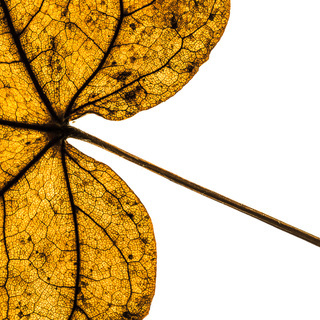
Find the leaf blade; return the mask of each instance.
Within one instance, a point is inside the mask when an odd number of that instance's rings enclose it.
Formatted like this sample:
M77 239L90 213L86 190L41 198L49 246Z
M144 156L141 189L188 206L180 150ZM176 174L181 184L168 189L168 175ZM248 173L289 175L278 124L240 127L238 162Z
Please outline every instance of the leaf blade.
M209 5L200 4L188 13L189 8L186 2L167 1L160 4L155 2L132 14L127 14L123 19L123 24L112 51L104 66L74 103L73 112L69 119L75 119L86 113L92 112L111 120L121 120L132 116L142 110L148 109L166 100L182 88L193 76L197 71L200 65L208 59L211 50L219 40L226 26L229 16L230 4L228 0L221 0L217 1L211 1Z
M21 177L4 191L4 200L1 218L3 234L0 240L1 268L6 275L1 281L2 291L1 303L7 307L3 309L8 313L9 318L24 315L46 317L50 319L75 319L86 314L91 318L100 315L105 319L123 319L126 315L128 319L142 319L148 312L155 289L156 256L154 235L151 220L138 199L119 177L108 167L88 157L69 145L55 145L46 148L44 154L27 168ZM110 220L107 225L105 221L108 213Z
M151 220L140 201L120 178L108 167L77 151L64 141L68 136L67 122L88 112L94 112L112 120L121 120L158 104L176 93L195 73L208 56L211 49L218 41L227 23L229 12L229 0L209 0L209 4L174 0L134 2L130 0L107 2L50 1L42 0L32 1L23 6L21 2L0 0L2 17L0 25L1 52L0 71L0 132L0 150L2 231L0 235L1 277L0 303L7 318L28 317L54 319L74 319L90 318L115 320L126 319L136 320L144 318L149 310L155 287L156 265L156 247ZM130 56L130 47L137 56Z
M11 18L10 12L6 3L4 0L0 0L0 2L4 16L7 22L8 27L18 52L20 58L36 90L42 101L45 105L52 118L56 121L59 121L58 117L51 104L47 96L40 85L36 76L32 68L24 50L21 43L19 34L17 33Z
M80 243L91 248L91 253L80 247L81 252L87 256L94 255L96 258L84 259L86 263L85 271L80 277L81 281L86 278L87 286L81 292L87 292L92 285L88 279L101 276L104 280L104 287L108 288L109 292L115 292L115 304L106 293L103 310L111 319L120 319L127 316L133 319L141 319L147 314L154 293L155 283L156 261L155 241L151 221L140 201L117 175L107 166L91 159L68 145L66 155L68 171L76 167L81 171L80 176L70 175L70 183L73 190L75 204L78 210L79 224ZM113 261L113 265L110 270L98 271L96 264L92 275L89 264L98 259L103 266L104 261ZM88 233L87 229L91 230L90 234L100 234L99 239L86 239ZM85 187L92 192L83 197L84 189L79 187L79 181L83 182ZM110 204L110 214L101 209L102 202ZM84 304L79 306L91 317L95 316L90 308L86 309ZM96 250L88 244L97 243L102 242ZM109 280L101 274L111 274ZM110 248L111 256L105 248ZM121 268L115 268L116 264L120 264ZM121 285L116 279L122 279ZM109 303L111 310L107 312ZM94 312L100 312L96 307Z

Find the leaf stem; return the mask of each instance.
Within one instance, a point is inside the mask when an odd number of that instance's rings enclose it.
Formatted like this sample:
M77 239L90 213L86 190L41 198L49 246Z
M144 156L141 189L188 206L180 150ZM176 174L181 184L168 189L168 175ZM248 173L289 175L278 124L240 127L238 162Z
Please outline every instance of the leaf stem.
M207 197L255 218L283 231L284 231L315 245L320 247L320 238L288 224L280 220L245 205L199 185L185 179L177 175L144 160L111 144L78 129L70 126L67 126L68 136L74 138L91 143L100 147L125 159L151 171L158 174L167 179L203 195Z

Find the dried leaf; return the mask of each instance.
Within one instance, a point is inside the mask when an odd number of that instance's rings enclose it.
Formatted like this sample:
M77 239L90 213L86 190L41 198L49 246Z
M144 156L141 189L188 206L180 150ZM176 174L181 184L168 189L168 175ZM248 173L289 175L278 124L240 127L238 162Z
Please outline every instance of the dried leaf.
M81 153L69 145L54 139L45 143L39 152L34 151L32 160L17 173L13 172L2 182L1 203L3 230L1 245L1 319L28 316L52 319L80 319L86 314L89 319L102 314L104 319L134 319L147 313L154 292L156 253L152 225L149 217L139 200L119 177L108 167ZM10 129L3 141L16 140L7 150L9 160L15 153L15 149L22 150L19 154L25 155L23 148L26 141L14 138L33 135L32 130L14 130ZM26 151L37 145L34 139L29 138L30 144Z
M173 95L189 80L208 57L210 51L220 38L227 22L230 2L223 0L202 2L194 1L84 1L0 1L0 152L0 204L1 208L0 259L0 319L17 319L25 317L29 319L142 319L148 312L155 288L156 250L151 220L139 200L119 177L108 167L81 153L65 142L68 134L66 128L68 121L91 111L111 120L121 120L158 104Z

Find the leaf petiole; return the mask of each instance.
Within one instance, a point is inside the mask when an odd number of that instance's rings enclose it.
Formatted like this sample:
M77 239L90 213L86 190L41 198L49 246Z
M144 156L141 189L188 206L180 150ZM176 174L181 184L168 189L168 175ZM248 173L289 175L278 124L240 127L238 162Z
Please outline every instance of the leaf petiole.
M320 238L316 236L297 228L264 213L224 196L218 193L187 180L175 174L170 172L134 155L100 139L74 127L68 126L66 128L67 137L71 137L77 139L91 143L119 156L142 167L160 175L165 178L209 198L219 202L236 210L244 213L272 226L295 236L308 242L320 247Z

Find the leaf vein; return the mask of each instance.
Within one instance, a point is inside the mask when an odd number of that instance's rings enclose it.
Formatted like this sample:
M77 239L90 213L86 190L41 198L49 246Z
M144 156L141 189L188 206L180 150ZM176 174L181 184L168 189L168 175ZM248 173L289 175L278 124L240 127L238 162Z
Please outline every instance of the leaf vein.
M0 0L0 5L1 5L4 12L5 18L8 24L9 29L18 51L21 59L34 85L36 90L46 107L52 118L59 123L61 122L54 110L48 98L44 92L37 79L32 69L29 61L28 60L25 52L20 41L19 36L16 31L13 24L10 14L9 10L4 0Z
M21 169L19 173L3 187L0 191L0 196L1 196L7 191L24 176L24 175L34 164L38 162L45 153L63 137L61 136L57 136L59 137L56 137L52 140L48 142L46 146L26 165L23 169Z
M5 249L6 257L7 255L6 272L7 272L5 281L3 285L4 288L6 292L9 301L10 298L8 293L8 289L6 287L9 276L9 256L7 244L6 233L6 211L4 195L2 195L1 198L2 198L3 206L3 224L2 228L3 232L3 240ZM8 302L8 307L6 313L7 314L6 316L8 319L9 309L9 304Z
M77 299L79 287L80 279L80 268L81 262L80 251L79 234L77 217L76 208L74 201L68 173L65 156L65 143L63 143L61 147L62 162L63 170L66 182L68 193L69 198L71 206L74 225L75 236L76 248L76 254L77 258L76 267L76 274L75 285L74 302L73 307L71 311L70 315L68 319L71 320L73 315L76 310L77 306Z
M127 267L127 271L128 279L130 287L130 293L129 297L127 301L127 305L130 300L132 295L132 287L131 278L129 270L129 263L119 247L117 245L115 242L104 228L97 222L88 214L83 210L80 207L76 206L82 213L86 216L96 225L103 231L113 244L120 254L126 263Z
M116 39L120 31L120 30L124 16L123 9L123 0L120 0L120 16L115 32L108 48L103 58L102 58L100 63L96 69L92 74L86 81L79 89L75 94L71 100L65 111L64 117L65 123L69 117L70 113L72 112L72 108L76 100L81 93L85 88L94 78L102 68L112 49Z

